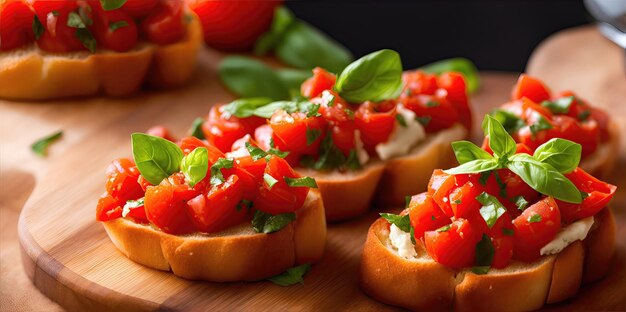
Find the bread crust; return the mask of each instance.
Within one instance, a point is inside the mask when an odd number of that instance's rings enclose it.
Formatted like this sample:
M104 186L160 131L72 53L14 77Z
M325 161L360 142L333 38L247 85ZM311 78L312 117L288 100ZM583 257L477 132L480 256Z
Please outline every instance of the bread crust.
M350 172L328 171L318 171L306 168L295 168L301 175L310 176L315 178L323 197L327 220L332 222L344 220L361 215L369 209L373 200L380 204L391 205L403 204L406 195L418 193L425 190L430 176L435 168L448 167L454 160L454 155L450 145L451 141L460 140L467 137L469 131L459 124L432 135L411 150L409 154L386 161L373 160L358 171Z
M419 243L416 249L418 256L416 260L405 260L388 247L388 222L380 217L370 227L364 247L361 264L361 286L366 293L376 299L386 303L416 310L448 310L452 308L459 310L476 311L530 310L540 308L546 303L558 302L572 297L578 290L582 280L588 282L583 277L589 267L598 267L607 259L612 259L615 249L614 225L611 225L612 215L610 209L606 208L596 216L596 226L583 242L578 241L571 244L559 254L543 257L532 263L513 262L505 269L491 269L487 275L477 275L467 269L455 271L438 264L424 253ZM449 282L449 288L441 287ZM447 275L442 274L447 270Z
M218 233L208 234L197 234L181 236L167 234L149 225L138 224L128 219L120 218L102 223L106 231L112 241L121 252L133 261L158 270L170 270L176 275L188 279L218 282L253 281L264 279L280 273L296 265L319 261L325 248L326 232L323 203L317 190L311 190L302 208L296 212L296 220L277 232L269 234L255 233L247 222Z
M99 51L93 55L84 51L65 54L54 54L39 50L34 44L28 47L0 53L0 98L16 100L46 100L58 98L88 96L100 93L110 96L127 96L138 91L144 83L156 88L167 88L179 86L190 78L197 63L197 54L202 42L202 36L200 24L196 15L191 13L193 17L188 25L185 37L177 43L161 46L141 42L133 50L121 53L110 51Z
M615 164L617 155L619 154L620 134L620 127L614 120L610 120L607 126L609 136L609 140L600 144L595 152L584 159L580 162L579 167L580 167L587 172L596 177L602 178L610 175Z

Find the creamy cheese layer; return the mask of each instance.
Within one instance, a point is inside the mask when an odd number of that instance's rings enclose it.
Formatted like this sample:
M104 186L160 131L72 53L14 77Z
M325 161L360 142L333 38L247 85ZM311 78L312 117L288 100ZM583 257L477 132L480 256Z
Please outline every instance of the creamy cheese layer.
M397 106L397 113L402 116L406 124L406 128L398 123L395 127L388 141L376 145L375 149L378 155L381 160L387 160L393 157L405 155L419 142L426 138L426 134L424 128L415 118L416 116L414 112L406 108L401 104Z
M573 242L577 240L581 240L585 239L587 235L593 224L594 220L593 216L587 218L579 220L561 229L554 239L543 247L540 251L540 255L549 255L556 254L560 252Z
M389 238L391 243L392 248L397 251L398 255L406 259L416 259L418 253L415 251L415 247L411 240L410 233L405 232L398 228L396 225L392 224L390 228Z

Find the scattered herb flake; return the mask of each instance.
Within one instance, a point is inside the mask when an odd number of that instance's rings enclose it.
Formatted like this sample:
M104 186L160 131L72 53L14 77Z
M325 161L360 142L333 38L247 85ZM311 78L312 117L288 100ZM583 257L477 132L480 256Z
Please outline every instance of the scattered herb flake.
M541 221L542 219L541 215L537 214L535 214L531 216L528 220L529 223L536 223Z
M406 120L402 114L396 114L395 118L402 127L406 128L407 126Z
M306 273L310 270L311 266L309 263L305 264L288 269L287 271L275 276L268 279L271 282L280 286L290 286L298 283L302 284L304 283L303 278Z
M380 213L380 216L385 219L391 224L395 225L401 230L408 233L411 231L410 218L408 214L403 216L394 214L386 213Z
M47 156L47 147L52 143L56 141L62 137L63 133L63 131L59 131L57 132L45 137L38 140L31 145L31 150L38 155L43 157Z
M277 180L269 174L268 173L264 173L263 178L266 184L267 184L269 189L270 189L279 181Z
M316 188L318 187L316 182L315 179L314 179L310 177L307 176L299 178L294 178L284 177L284 179L288 186L293 187L303 187Z

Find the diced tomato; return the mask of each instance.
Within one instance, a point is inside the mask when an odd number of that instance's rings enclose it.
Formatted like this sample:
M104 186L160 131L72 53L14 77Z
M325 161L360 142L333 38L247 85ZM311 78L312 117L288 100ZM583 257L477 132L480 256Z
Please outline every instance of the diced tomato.
M225 177L229 177L230 175L234 175L238 176L239 180L238 184L240 184L243 191L243 198L247 200L254 200L258 194L259 188L263 182L263 175L266 165L266 161L262 158L255 161L249 156L235 158L234 168L222 170Z
M356 126L354 122L350 121L345 121L347 122L338 123L332 126L331 126L330 130L332 135L332 139L335 146L341 150L346 157L348 157L351 150L355 149L355 136Z
M452 190L449 195L449 203L454 217L467 219L473 216L480 215L479 209L481 208L481 204L475 198L482 193L482 189L472 182L466 182L465 184Z
M232 226L240 223L244 221L248 213L247 209L238 205L243 198L243 189L239 177L232 175L227 178L225 182L218 185L212 186L206 194L200 194L194 198L188 201L186 206L188 215L194 224L197 230L208 233L218 232Z
M455 186L456 179L454 175L450 175L444 172L440 169L435 169L432 175L428 185L428 193L447 216L452 217L453 213L450 203L449 196Z
M489 236L490 236L495 251L492 264L491 266L495 268L503 268L507 266L512 258L513 254L513 242L514 230L510 215L506 213L501 216L490 230Z
M447 93L444 89L442 93L438 93L434 95L428 95L420 94L413 96L400 98L402 103L407 109L412 110L419 117L426 117L430 118L424 129L429 133L436 132L450 127L456 123L459 119L459 113L456 108L446 97Z
M105 193L98 201L96 212L96 221L107 221L122 217L122 207L119 201L114 198L110 195Z
M251 49L260 35L267 31L271 24L275 9L283 1L269 0L235 1L201 0L186 0L189 6L199 17L203 30L205 42L212 47L224 50L233 51L241 51Z
M355 113L355 124L360 133L365 149L371 154L375 154L375 145L388 141L396 124L396 118L395 120L396 110L395 103L392 101L387 101L379 103L368 102L362 104Z
M106 170L107 181L105 186L108 194L112 196L116 200L123 206L128 200L134 200L143 197L143 191L138 182L139 173L133 161L124 158L113 160Z
M525 74L521 74L516 84L513 88L511 98L514 100L521 99L524 97L526 97L537 103L550 99L550 91L542 82L535 78L529 76Z
M290 114L281 110L274 113L269 121L270 126L272 129L275 146L282 151L289 151L297 154L314 155L318 152L319 146L325 135L326 127L326 121L321 117L315 116L307 117L307 113L297 112Z
M596 108L590 108L591 113L590 118L596 121L600 130L601 138L603 142L608 140L610 135L608 131L609 117L607 113L600 109Z
M308 98L313 98L318 96L325 90L331 89L334 85L336 80L336 76L322 68L317 67L313 69L313 76L304 82L301 87L301 91L302 95Z
M309 187L289 187L285 181L285 178L298 178L301 176L293 170L285 160L277 156L271 155L264 173L275 179L276 183L270 187L266 180L262 185L259 191L259 194L254 203L255 208L264 212L272 214L276 214L292 212L302 207L308 193Z
M107 11L103 10L94 15L93 26L93 34L97 42L99 47L112 50L118 52L125 52L135 47L138 39L138 31L134 20L129 14L122 10L111 10Z
M421 94L432 95L435 93L438 88L438 84L436 75L426 73L420 70L416 70L412 71L407 71L402 74L402 79L405 85L405 89L404 89L402 94L410 96L411 95Z
M471 129L472 123L472 116L471 109L468 103L468 99L465 80L462 74L454 72L447 72L440 75L437 79L437 83L439 87L444 89L448 92L446 98L452 105L458 113L458 119L467 129Z
M159 124L148 129L145 133L150 135L155 136L171 141L175 141L173 137L172 137L168 128Z
M140 26L143 32L149 41L161 45L171 44L180 41L185 35L186 31L186 27L183 21L183 14L182 1L173 1L162 5L156 9L155 13L150 15L143 19Z
M209 164L213 164L215 162L220 158L225 157L225 154L218 149L204 141L192 136L188 137L184 137L178 144L185 156L194 150L199 147L203 147L207 149L208 158Z
M41 23L45 25L45 30L40 38L36 41L39 48L45 51L55 53L63 53L87 49L76 36L77 29L67 26L68 15L72 11L78 9L78 5L76 1L54 0L48 1L44 0L42 1L33 1L32 6Z
M258 117L252 117L240 119L234 116L228 116L224 114L222 106L215 106L211 108L207 121L204 122L202 126L203 131L208 141L219 149L224 152L230 151L234 142L247 134L253 134L256 128L265 123L265 120Z
M188 187L175 179L164 179L159 185L150 187L146 191L144 204L148 220L164 232L172 234L184 234L192 232L196 229L187 214L187 201L199 194L190 192Z
M457 269L474 265L476 244L480 239L468 220L458 219L451 223L449 229L443 229L424 232L424 238L425 246L428 253L435 261L449 267Z
M587 195L581 204L576 204L568 203L557 200L561 215L563 221L568 224L575 221L594 215L606 207L615 194L617 187L599 180L584 171L580 168L576 168L574 171L565 175L568 179L572 181L579 190Z
M437 204L433 201L431 196L426 193L420 193L420 194L412 196L409 207L410 222L414 229L414 235L416 240L420 239L424 236L424 232L435 230L450 223L450 218L444 214Z
M142 18L152 13L154 9L158 7L159 0L127 0L124 4L121 9L125 12L131 16L136 19Z
M9 1L0 5L0 50L6 51L21 47L34 40L34 36L32 28L33 18L34 15L26 4L21 1ZM43 25L46 21L41 21Z
M505 186L506 198L503 196L501 196L500 202L515 213L512 213L516 216L518 211L517 207L513 201L510 201L518 197L518 196L522 196L527 202L532 203L539 199L540 194L523 181L520 177L511 171L507 169L501 169L497 171L501 181Z
M519 216L513 220L513 224L515 233L514 238L514 258L520 260L528 262L532 262L540 257L540 249L549 242L554 239L561 227L561 218L557 204L552 197L547 197L537 202L529 207Z

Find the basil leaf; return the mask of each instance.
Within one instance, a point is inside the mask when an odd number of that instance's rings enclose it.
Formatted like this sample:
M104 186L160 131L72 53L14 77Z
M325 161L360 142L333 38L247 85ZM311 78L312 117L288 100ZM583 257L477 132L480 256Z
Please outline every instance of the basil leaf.
M528 218L528 222L531 223L537 223L542 221L542 219L541 215L537 214L536 214L532 215L532 216Z
M508 133L499 121L494 118L486 114L484 121L483 119L482 127L485 136L489 138L489 145L495 156L497 156L501 158L505 158L509 156L514 155L516 151L516 144L512 137Z
M85 23L79 14L75 12L71 12L68 14L68 18L66 24L68 27L77 28L83 29L87 27Z
M306 145L309 146L313 143L314 143L316 139L320 137L321 133L321 130L319 129L309 129L308 126L305 132L306 138Z
M258 55L263 55L267 54L270 50L274 48L278 41L281 40L288 27L296 21L293 15L288 9L283 6L280 6L275 9L271 27L270 26L270 30L260 36L257 40L254 47L254 53Z
M136 208L140 207L144 205L144 198L141 198L137 200L128 200L125 204L123 208Z
M235 100L228 104L222 107L223 113L226 114L226 118L233 116L240 118L246 118L254 115L255 110L268 104L272 102L272 99L265 97L257 97L255 98L242 98Z
M242 208L251 209L253 206L253 202L249 200L243 199L237 204L236 209L236 211L241 211Z
M250 154L251 158L252 156L253 161L257 161L257 160L267 156L269 154L268 153L262 150L262 149L252 145L248 142L245 143L246 148Z
M303 187L316 188L318 187L315 179L308 177L304 177L298 178L294 178L284 177L284 181L286 182L288 186L293 187Z
M346 161L346 167L350 170L354 170L352 171L358 170L362 168L362 166L359 160L357 153L355 149L351 149L349 153L348 159Z
M329 131L322 141L320 145L319 152L319 156L316 162L312 157L303 157L301 160L301 165L318 170L330 170L340 168L346 165L347 161L346 157L341 150L339 150L333 142L331 133Z
M309 110L306 116L309 117L318 117L322 115L319 112L320 105L318 104L313 104Z
M174 143L162 138L142 133L133 133L131 136L133 158L139 171L144 178L153 185L158 185L162 180L179 171L180 166L183 155L182 150Z
M307 70L289 69L280 69L275 71L276 73L283 83L288 89L291 96L300 95L300 88L303 82L308 78L312 77L312 72Z
M463 164L477 159L491 159L494 157L484 150L477 146L471 142L463 140L464 141L457 141L451 143L453 149L457 160L459 164Z
M310 270L311 266L309 263L294 267L289 269L285 272L270 278L268 280L277 285L282 286L290 286L299 283L304 284L303 278L306 273Z
M495 248L494 248L490 238L485 234L483 234L482 239L478 242L476 246L475 267L472 268L472 272L476 274L486 274L489 270L492 263L495 252Z
M266 152L269 154L275 155L281 158L284 158L289 155L289 152L287 151L281 151L276 148L272 147Z
M581 156L582 148L580 144L567 140L559 138L554 138L539 146L535 151L532 157L541 162L548 163L558 171L562 173L568 173L574 170L578 166Z
M33 21L31 26L35 37L35 40L39 40L39 39L43 34L45 31L45 29L38 17L37 15L34 15Z
M508 236L512 236L514 235L514 231L513 229L505 228L503 226L502 230L502 234Z
M75 36L82 44L86 48L92 53L95 53L97 43L94 37L91 33L87 28L87 26L93 23L84 12L85 11L79 10L80 15L75 12L70 12L68 15L68 19L66 25L72 28L76 28Z
M32 144L31 145L31 150L36 154L42 157L48 156L47 155L47 149L50 144L56 141L62 137L63 133L63 131L59 131L47 136L42 138L36 141Z
M269 189L273 189L271 188L279 181L273 177L269 174L268 173L264 173L263 178L265 182L268 186Z
M198 147L200 148L196 148L182 159L181 164L181 170L185 176L188 181L190 187L194 187L200 181L205 178L208 170L208 153L207 149L203 147Z
M483 192L475 198L475 199L483 205L479 210L481 215L487 224L489 228L492 228L500 217L506 212L506 208L501 204L497 198L485 192Z
M428 101L425 105L427 107L436 107L440 106L440 103L436 101L432 100Z
M470 93L474 93L478 89L479 85L479 76L478 71L475 65L468 59L458 57L460 58L453 58L439 61L422 66L421 69L426 72L430 73L434 73L439 75L445 72L455 71L461 73L464 77L467 87L467 91Z
M443 226L436 230L438 232L447 232L451 227L451 225L449 224L444 226Z
M568 113L569 109L575 98L574 96L570 96L566 97L563 97L559 98L554 101L542 101L541 106L548 108L552 113L557 114L564 114Z
M500 109L496 109L492 114L493 117L501 123L508 133L513 133L526 126L526 123L520 118L516 115L508 111Z
M579 121L585 121L591 114L592 113L588 110L582 111L584 112L579 113L577 117Z
M416 116L415 119L417 121L423 126L425 127L428 126L428 125L432 119L432 117L430 116Z
M274 215L257 210L254 214L252 221L252 226L255 231L259 233L263 233L268 234L279 231L296 219L295 213L291 212Z
M533 136L534 136L540 131L552 129L553 127L545 118L539 115L537 121L531 125L529 127L530 130Z
M514 198L513 197L513 201L519 210L524 211L526 207L527 207L529 203L524 197L520 195Z
M317 29L307 23L300 20L295 20L287 29L280 40L277 41L274 50L276 56L284 63L291 66L303 69L312 69L318 66L326 69L332 72L339 72L344 68L353 60L353 56L346 48Z
M405 203L404 208L408 208L412 199L412 197L407 195L406 197L405 195Z
M81 28L76 30L75 35L85 48L87 48L91 53L95 53L97 44L95 39L91 33L86 29Z
M194 120L191 127L189 131L190 135L202 140L206 139L206 138L202 129L202 126L204 122L204 119L199 117Z
M507 167L521 178L525 182L535 190L545 195L552 196L557 199L571 203L581 203L582 199L579 191L573 183L549 164L541 162L526 154L516 154L511 157Z
M402 114L396 114L395 118L402 127L406 128L407 126L406 120Z
M126 2L128 0L100 0L101 5L104 10L113 10L118 9L123 6Z
M387 213L380 213L380 216L385 219L391 224L395 225L401 230L408 233L410 232L411 228L410 222L410 218L408 214L403 216Z
M337 78L335 88L341 97L349 102L356 103L361 103L369 100L370 101L378 102L383 100L397 97L401 91L402 87L402 66L399 54L392 50L385 49L371 53L357 60L346 67Z
M126 21L122 20L118 21L109 23L109 28L112 32L120 28L124 27L128 27L129 25Z
M223 59L218 67L218 73L220 78L223 83L230 91L239 96L244 98L265 97L277 100L285 99L289 98L289 91L275 72L270 67L259 61L247 57L239 56L230 56Z
M232 159L224 158L218 158L218 159L211 167L211 174L210 183L212 186L221 184L225 182L225 180L221 171L221 169L228 169L233 168L234 162Z
M478 173L488 171L500 168L500 166L496 159L493 158L489 159L478 159L467 162L462 164L458 166L444 171L445 173L450 174L457 174Z
M301 112L309 114L313 111L313 115L316 115L320 105L312 103L308 101L276 101L259 107L255 109L253 115L264 118L270 118L275 112L279 110L283 110L288 113Z
M484 186L485 186L488 180L492 173L492 171L486 171L481 173L479 179L479 183Z

